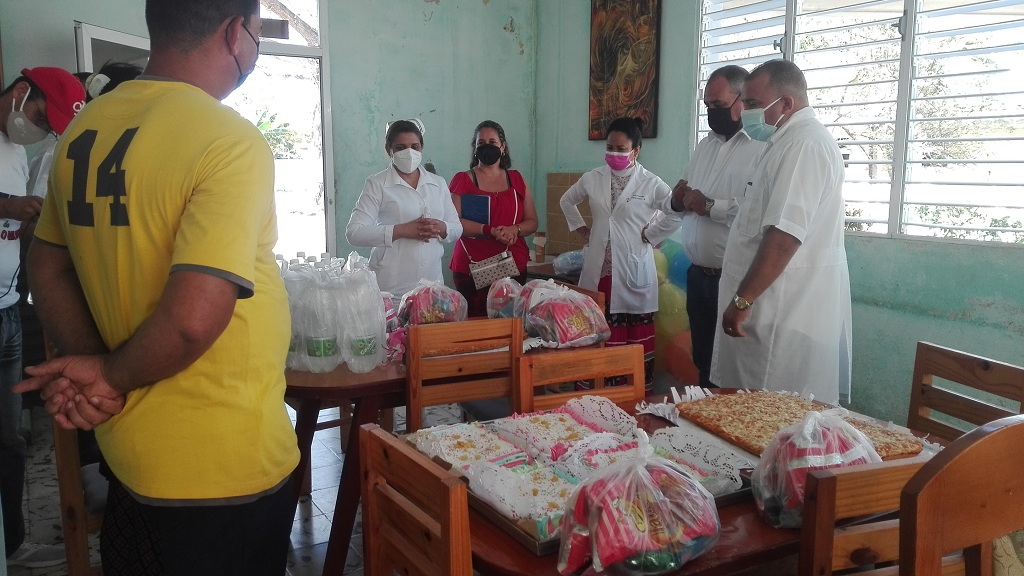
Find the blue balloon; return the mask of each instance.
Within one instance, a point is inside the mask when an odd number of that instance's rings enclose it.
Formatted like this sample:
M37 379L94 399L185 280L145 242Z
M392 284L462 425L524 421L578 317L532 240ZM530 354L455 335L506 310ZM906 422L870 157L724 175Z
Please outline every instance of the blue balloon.
M684 251L681 250L671 257L669 265L669 278L670 282L685 291L687 282L686 281L688 268L692 265Z

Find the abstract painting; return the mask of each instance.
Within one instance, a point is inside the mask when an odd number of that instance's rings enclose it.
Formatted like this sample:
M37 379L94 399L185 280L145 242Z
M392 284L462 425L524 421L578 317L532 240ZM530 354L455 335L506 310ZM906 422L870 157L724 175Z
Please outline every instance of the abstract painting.
M589 113L589 140L605 140L607 126L618 117L638 117L644 120L643 137L655 137L657 120L659 45L661 10L661 0L592 0Z

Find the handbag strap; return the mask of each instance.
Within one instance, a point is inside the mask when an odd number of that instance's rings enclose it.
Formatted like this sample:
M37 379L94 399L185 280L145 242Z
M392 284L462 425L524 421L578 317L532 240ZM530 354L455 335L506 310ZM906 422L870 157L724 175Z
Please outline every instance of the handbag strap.
M513 219L513 225L515 225L518 218L518 195L517 191L513 188L513 194L515 207L515 211ZM475 264L476 262L472 258L467 249L463 238L459 238L459 242L467 256L469 262ZM506 246L502 253L507 253L509 250L509 246ZM516 242L518 242L519 237L517 236Z

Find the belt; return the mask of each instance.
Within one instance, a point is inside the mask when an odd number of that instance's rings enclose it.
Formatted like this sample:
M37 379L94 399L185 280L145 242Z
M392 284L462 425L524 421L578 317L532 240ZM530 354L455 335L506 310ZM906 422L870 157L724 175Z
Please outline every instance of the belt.
M717 277L721 276L722 272L722 268L710 268L701 266L694 264L693 266L697 268L703 272L706 276L713 277Z

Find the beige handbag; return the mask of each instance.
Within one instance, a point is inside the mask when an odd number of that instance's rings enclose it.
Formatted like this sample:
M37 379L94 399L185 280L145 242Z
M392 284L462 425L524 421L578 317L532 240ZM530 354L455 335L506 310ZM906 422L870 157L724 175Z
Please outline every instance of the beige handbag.
M469 264L469 269L477 290L487 288L496 281L500 279L519 275L519 270L510 251L506 250L501 253L475 263L470 257Z

